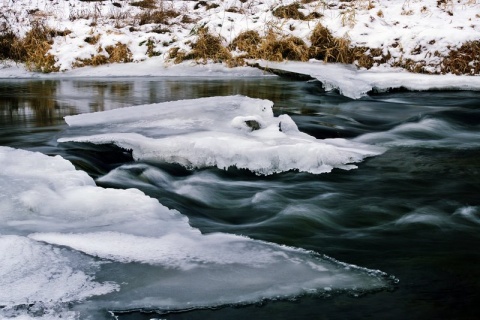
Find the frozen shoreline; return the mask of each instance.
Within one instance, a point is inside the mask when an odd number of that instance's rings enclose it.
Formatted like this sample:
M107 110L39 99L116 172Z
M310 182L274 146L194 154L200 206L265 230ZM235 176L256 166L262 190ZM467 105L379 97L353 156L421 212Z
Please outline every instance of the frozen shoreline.
M28 71L23 65L9 62L0 67L0 79L58 79L81 78L108 78L131 77L223 77L228 78L245 77L275 77L275 72L279 70L288 73L304 75L319 80L327 91L336 90L341 94L352 99L359 99L371 92L384 92L394 89L405 89L411 91L445 90L464 91L480 91L480 76L433 75L410 73L401 68L379 67L368 70L358 70L352 65L329 63L313 60L306 62L289 61L285 62L275 62L260 60L250 61L251 64L260 67L237 67L231 68L219 63L198 64L191 61L184 62L180 64L167 64L160 58L152 58L145 61L139 62L111 64L94 67L85 67L61 72L45 74Z

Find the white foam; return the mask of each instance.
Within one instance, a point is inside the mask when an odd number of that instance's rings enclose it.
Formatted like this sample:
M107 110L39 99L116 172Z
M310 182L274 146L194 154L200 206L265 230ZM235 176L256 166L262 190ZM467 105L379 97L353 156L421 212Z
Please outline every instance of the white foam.
M386 147L426 147L439 148L441 147L459 149L478 148L480 144L476 130L467 130L463 128L439 119L425 118L418 122L406 123L401 124L385 132L376 132L365 134L354 139L354 141L365 143L378 145Z
M358 162L368 156L380 154L383 150L378 148L341 139L333 139L319 140L299 131L292 119L286 115L275 117L272 110L273 102L266 100L254 99L241 96L229 96L177 101L119 109L103 112L66 117L66 122L72 127L90 126L88 130L92 135L63 138L59 142L88 142L98 144L113 143L125 149L133 150L134 159L155 162L179 163L189 168L215 167L226 169L233 166L266 175L291 170L297 170L316 174L330 172L333 168L350 169L357 167L351 163ZM253 130L246 124L253 121L259 126L258 130Z

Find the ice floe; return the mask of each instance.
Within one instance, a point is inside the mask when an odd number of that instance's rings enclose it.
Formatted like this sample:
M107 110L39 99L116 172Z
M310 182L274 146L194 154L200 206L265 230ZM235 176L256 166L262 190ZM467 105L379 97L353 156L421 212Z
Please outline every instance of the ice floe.
M109 111L71 116L64 118L72 129L69 137L60 138L58 142L84 142L98 144L114 144L124 149L131 150L136 160L155 162L177 163L190 168L217 167L221 169L232 167L250 170L258 174L270 174L293 170L308 172L316 174L329 172L334 168L348 169L357 168L353 163L360 162L366 157L381 154L384 149L342 139L330 139L320 140L299 131L293 120L287 115L274 116L271 101L239 96L227 96L177 101L118 109Z
M66 302L81 303L88 309L123 309L140 308L169 310L242 303L289 297L313 292L348 291L368 291L386 288L391 284L384 273L344 264L308 251L256 240L241 236L221 233L203 234L188 224L188 220L177 211L167 209L155 200L134 189L122 190L99 188L86 173L76 170L71 163L58 156L52 157L37 153L0 146L0 172L1 190L0 203L2 223L0 241L0 282L2 289L0 304L15 307L34 301L57 304ZM89 256L108 262L99 264Z

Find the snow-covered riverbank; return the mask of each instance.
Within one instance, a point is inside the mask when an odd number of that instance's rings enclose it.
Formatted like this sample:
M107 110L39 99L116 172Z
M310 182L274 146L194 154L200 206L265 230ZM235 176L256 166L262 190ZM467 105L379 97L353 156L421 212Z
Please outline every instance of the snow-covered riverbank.
M325 60L344 59L335 46L349 44L349 48L356 48L355 64L368 67L377 65L398 66L417 72L478 74L480 66L478 60L479 53L474 51L480 38L480 5L477 0L413 0L299 1L287 0L165 1L161 0L125 1L38 0L22 1L4 0L2 7L2 32L12 32L19 37L25 36L32 27L39 24L47 26L56 32L51 33L49 54L53 55L55 68L62 71L85 65L119 60L137 62L156 57L158 64L173 64L171 57L180 54L187 58L203 30L220 40L222 46L228 49L233 58L246 55L241 45L233 45L236 38L250 30L259 36L257 46L264 46L263 50L278 50L264 39L275 40L276 45L286 45L282 40L293 40L296 46L281 49L300 52L276 54L275 60L312 57L312 50L321 51ZM333 40L328 43L312 43L312 33L319 24L328 29ZM110 59L116 46L122 46L121 57Z

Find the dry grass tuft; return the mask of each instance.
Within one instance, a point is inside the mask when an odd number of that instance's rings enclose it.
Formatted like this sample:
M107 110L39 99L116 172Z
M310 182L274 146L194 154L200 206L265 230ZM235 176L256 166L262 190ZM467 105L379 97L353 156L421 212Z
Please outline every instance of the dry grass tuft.
M459 48L455 50L451 50L448 56L443 59L441 66L441 73L450 73L458 75L462 74L471 75L476 75L480 74L480 40L470 41L465 43Z
M179 50L170 53L170 57L175 56L175 61L180 62L183 60L189 60L193 59L197 61L201 60L204 64L209 60L216 62L225 62L232 59L232 56L229 50L223 45L222 40L219 36L214 35L209 32L207 28L202 28L198 30L198 37L196 42L191 45L192 49L188 54L184 54Z
M15 44L19 44L19 40L17 36L10 30L4 30L0 35L0 60L10 59L15 60L15 61L20 60L19 57L18 46Z
M185 60L186 60L186 52L177 47L172 47L168 52L168 58L172 60L176 64L180 63Z
M122 43L116 43L116 45L112 46L107 46L105 49L109 55L108 62L111 63L123 63L132 62L132 54L127 45Z
M250 30L242 33L233 40L229 47L230 50L238 49L247 53L241 58L263 59L272 61L295 60L305 61L308 60L308 48L304 41L299 38L292 36L283 36L271 31L263 38L255 31Z
M385 56L383 53L383 49L379 48L356 47L351 49L354 50L354 54L356 61L356 66L361 67L368 69L372 68L374 65L378 65L383 64L392 59L389 51Z
M143 1L138 1L130 3L131 6L134 6L139 7L145 9L155 9L156 7L156 1L154 0L141 0Z
M314 29L310 37L311 45L309 52L310 57L327 62L352 63L363 53L357 48L350 48L350 40L346 38L340 38L334 37L328 29L321 24L319 22Z
M281 6L277 8L272 12L275 17L287 19L306 20L307 18L303 13L299 11L301 7L299 3L296 2L289 5L283 6Z
M56 60L54 56L48 52L51 48L54 37L67 35L71 31L58 31L46 26L42 21L37 21L32 24L31 29L25 34L24 38L20 38L7 26L0 34L0 59L10 59L17 62L24 62L29 71L48 73L60 70L55 66Z
M258 32L252 30L248 30L240 34L233 40L229 46L229 50L234 50L238 49L239 50L247 53L247 58L254 58L257 56L258 48L262 40Z
M27 32L24 38L14 44L18 57L17 57L19 61L25 62L27 68L32 71L47 73L59 71L59 68L55 66L55 57L48 52L53 44L53 35L56 34L54 30L39 22L35 22L32 27L31 30Z
M74 67L97 66L110 63L125 63L133 61L131 52L128 48L126 44L118 43L113 46L108 46L104 49L107 52L108 56L102 53L97 54L88 59L79 59L74 63Z
M167 9L162 6L162 7L156 10L145 10L137 16L138 21L139 25L152 24L168 24L170 19L177 17L181 15L181 13L173 9Z
M291 36L280 36L271 31L267 35L261 42L257 52L257 58L273 61L294 60L307 61L309 57L309 50L304 41L297 37Z

